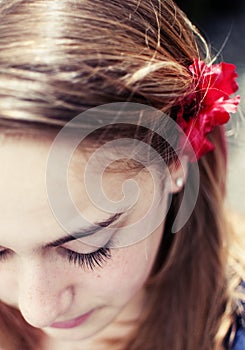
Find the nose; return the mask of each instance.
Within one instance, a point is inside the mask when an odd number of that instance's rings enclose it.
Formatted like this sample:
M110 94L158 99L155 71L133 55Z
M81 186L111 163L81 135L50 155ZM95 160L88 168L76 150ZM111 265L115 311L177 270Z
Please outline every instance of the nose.
M73 289L71 285L67 285L64 280L61 273L59 278L59 273L50 266L44 266L29 260L28 263L24 263L21 269L21 273L19 275L18 304L20 312L26 321L31 325L38 328L48 327L64 314L71 306L73 298Z

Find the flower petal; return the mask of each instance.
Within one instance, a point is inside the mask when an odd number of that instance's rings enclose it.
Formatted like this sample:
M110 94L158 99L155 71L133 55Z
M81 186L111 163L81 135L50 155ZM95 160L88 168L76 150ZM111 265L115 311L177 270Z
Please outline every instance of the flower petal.
M223 62L222 63L209 66L204 62L196 59L189 68L190 72L193 74L195 94L192 93L183 99L180 110L177 116L177 122L183 130L188 138L195 152L197 159L206 153L214 149L214 146L205 136L212 131L214 127L226 123L230 118L230 113L234 113L237 111L240 100L240 96L230 97L238 89L238 85L235 79L237 78L237 74L235 70L235 65ZM197 114L192 117L185 118L185 113L189 112L193 110L193 101L198 101L198 109ZM184 143L183 139L179 142L183 145Z

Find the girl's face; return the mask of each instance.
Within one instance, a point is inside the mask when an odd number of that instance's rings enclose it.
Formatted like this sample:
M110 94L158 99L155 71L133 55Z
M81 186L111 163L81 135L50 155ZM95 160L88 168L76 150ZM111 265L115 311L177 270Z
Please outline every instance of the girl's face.
M0 237L0 299L5 303L18 308L25 319L30 325L40 328L50 336L61 339L80 340L93 336L100 330L111 324L114 319L128 319L136 316L139 311L136 300L141 300L143 286L151 270L161 239L164 223L160 224L152 234L132 245L118 248L113 247L113 240L107 248L108 238L103 238L103 232L91 233L87 240L59 240L67 235L56 220L49 205L45 180L46 163L53 137L6 136L1 142L0 162L1 166L0 195L0 220L1 224ZM104 222L112 215L96 207L88 197L83 180L83 173L87 158L80 153L72 160L68 175L69 189L73 200L83 215L92 223ZM118 228L140 220L146 213L152 200L153 184L149 174L133 174L140 189L140 196L134 208L116 219L111 225ZM108 198L116 202L122 197L122 183L129 177L133 177L127 171L121 172L108 172L103 175L103 188ZM93 234L97 243L93 245ZM157 219L152 215L151 220ZM167 203L167 194L164 199Z

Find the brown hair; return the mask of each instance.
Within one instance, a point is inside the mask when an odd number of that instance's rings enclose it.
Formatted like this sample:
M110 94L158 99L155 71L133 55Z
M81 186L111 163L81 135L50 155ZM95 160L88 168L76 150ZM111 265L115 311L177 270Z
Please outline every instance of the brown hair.
M130 101L152 106L166 113L174 119L176 108L185 95L193 90L192 76L187 68L195 58L210 60L208 47L196 29L172 0L133 0L129 1L77 0L2 0L0 6L0 126L6 128L14 127L24 132L35 125L49 129L51 125L62 126L80 112L105 103ZM220 350L225 335L233 320L235 308L235 289L244 275L244 262L233 241L232 231L224 217L225 173L224 129L218 126L209 136L216 149L202 158L199 162L201 180L197 204L188 222L175 236L171 232L172 225L182 198L183 192L174 195L167 218L161 245L152 273L146 285L148 300L145 311L134 334L130 335L125 344L116 339L111 344L119 344L122 350L160 350L165 349L180 350ZM39 332L28 326L17 311L1 303L0 308L0 344L7 350L19 348L36 349ZM187 181L192 180L192 164ZM161 153L169 155L163 145Z

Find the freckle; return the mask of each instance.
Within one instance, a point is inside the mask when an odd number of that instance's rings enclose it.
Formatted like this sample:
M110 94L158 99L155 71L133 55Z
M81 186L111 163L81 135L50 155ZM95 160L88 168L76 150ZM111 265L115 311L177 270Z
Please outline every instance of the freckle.
M99 274L95 277L100 278L101 278L101 276Z

